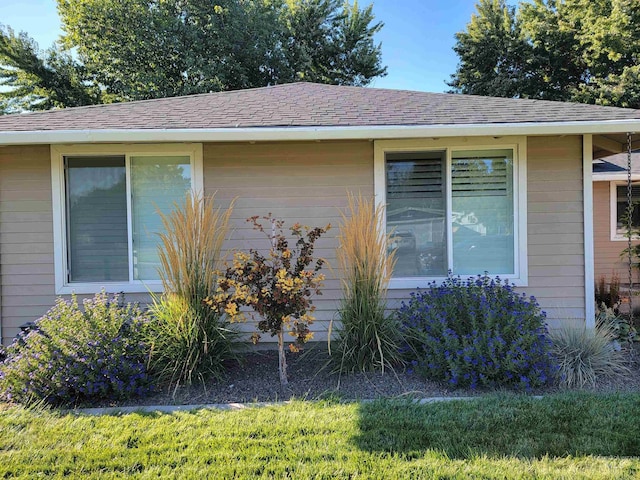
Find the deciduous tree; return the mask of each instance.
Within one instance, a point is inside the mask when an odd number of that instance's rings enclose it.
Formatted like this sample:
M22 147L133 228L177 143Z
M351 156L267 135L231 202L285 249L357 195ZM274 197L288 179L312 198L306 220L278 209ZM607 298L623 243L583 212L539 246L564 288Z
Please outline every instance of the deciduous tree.
M479 0L476 11L465 31L456 34L457 43L454 49L461 60L449 84L454 92L509 97L521 97L570 101L640 108L640 74L638 66L640 62L640 3L635 0L536 0L532 2L521 2L518 8L509 7L504 0Z
M256 87L303 80L324 83L351 85L367 85L373 78L387 74L381 62L381 46L375 44L373 37L383 26L375 22L371 5L361 10L356 0L353 4L332 0L57 0L64 33L58 43L44 53L26 33L15 35L9 27L0 30L0 84L10 88L3 94L8 110L29 110L146 99Z

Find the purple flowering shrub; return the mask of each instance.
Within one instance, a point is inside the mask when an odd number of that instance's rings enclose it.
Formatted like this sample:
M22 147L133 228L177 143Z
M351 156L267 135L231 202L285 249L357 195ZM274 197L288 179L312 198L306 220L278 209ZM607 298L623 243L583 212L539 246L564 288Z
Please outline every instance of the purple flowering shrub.
M6 358L0 365L0 397L12 402L27 403L41 400L52 405L73 405L108 399L123 399L135 396L142 396L150 392L151 386L145 367L147 350L142 340L142 326L147 320L146 316L137 305L123 304L118 294L112 297L103 292L83 301L83 308L79 307L75 295L69 302L59 297L54 307L42 317L35 322L35 327L19 335L6 350Z
M485 275L464 279L450 276L441 284L432 283L427 290L412 293L408 303L402 302L398 315L406 342L404 349L416 370L428 378L445 381L454 387L469 387L473 389L481 387L511 386L528 389L546 384L551 381L557 369L550 351L550 342L545 322L545 313L540 310L535 298L516 293L512 284L497 277L493 279Z

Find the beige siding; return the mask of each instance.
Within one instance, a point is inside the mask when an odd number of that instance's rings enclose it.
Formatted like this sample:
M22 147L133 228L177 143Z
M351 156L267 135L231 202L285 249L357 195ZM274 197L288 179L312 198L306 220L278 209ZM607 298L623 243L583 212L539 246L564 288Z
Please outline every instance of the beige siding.
M217 199L224 205L228 205L232 199L236 199L233 218L234 230L232 241L233 246L265 248L269 241L252 230L245 218L255 215L267 215L270 211L275 216L286 220L288 226L296 222L312 226L323 226L330 222L333 227L318 243L316 253L327 260L331 265L335 264L336 235L340 209L346 207L348 191L361 192L366 195L373 195L373 146L370 141L354 142L324 142L233 144L205 144L204 149L204 184L206 194L217 192ZM340 295L339 284L330 270L326 269L327 278L322 296L313 301L317 307L315 329L317 340L325 338ZM263 341L273 341L268 336L264 336ZM249 324L244 329L252 329Z
M19 331L19 326L40 317L54 303L53 239L51 197L50 151L48 146L0 147L0 320L2 324L2 340L6 345Z
M207 195L216 192L219 204L226 205L236 198L233 220L234 232L228 247L265 247L267 241L252 230L245 220L248 216L272 214L286 220L288 225L297 222L315 226L331 223L334 228L318 242L317 253L335 266L336 235L340 209L346 206L348 191L373 195L373 143L367 141L337 142L324 142L204 144L204 184ZM553 322L584 319L584 267L583 254L581 137L528 138L528 218L529 286L522 290L537 297ZM0 148L0 311L4 344L16 335L21 324L33 320L46 311L55 301L54 286L50 162L49 146ZM323 296L316 299L316 339L324 339L340 297L340 285L333 272L326 268L327 278ZM408 290L390 291L391 305L408 296ZM128 300L146 300L146 295L127 295Z
M627 241L611 241L611 234L610 182L593 182L593 200L594 206L593 210L594 222L594 243L595 277L596 283L602 276L608 281L614 275L618 275L622 283L628 283L628 262L621 258L620 255L627 245ZM638 272L636 268L634 278L634 282L638 282Z
M536 297L548 315L551 327L557 326L562 322L578 323L584 321L585 311L584 280L584 253L582 153L582 137L578 136L563 137L528 137L528 224L529 286L523 289L528 294Z

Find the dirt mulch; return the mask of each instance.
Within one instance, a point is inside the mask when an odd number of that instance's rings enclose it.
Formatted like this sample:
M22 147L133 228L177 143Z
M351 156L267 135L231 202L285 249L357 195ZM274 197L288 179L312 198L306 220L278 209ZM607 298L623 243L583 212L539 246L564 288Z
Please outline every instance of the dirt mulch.
M132 405L165 405L266 402L300 399L316 400L330 397L345 400L372 399L384 397L411 397L418 398L493 394L495 390L474 391L462 389L451 390L446 384L426 380L419 375L405 370L387 371L380 373L332 374L326 349L316 346L300 354L287 353L289 385L282 388L279 381L277 352L268 350L244 353L242 364L232 365L225 379L162 392L127 404ZM622 377L600 380L598 384L584 390L600 392L619 392L640 391L640 354L635 348L629 355L630 373ZM559 387L553 386L528 392L535 395L549 394L560 391Z

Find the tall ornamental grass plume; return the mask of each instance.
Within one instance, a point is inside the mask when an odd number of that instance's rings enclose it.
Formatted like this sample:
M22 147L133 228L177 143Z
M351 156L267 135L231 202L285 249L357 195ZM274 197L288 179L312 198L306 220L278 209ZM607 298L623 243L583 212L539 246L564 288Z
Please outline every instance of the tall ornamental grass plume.
M466 387L473 388L510 386L527 390L550 383L557 369L550 351L551 344L545 322L546 316L540 309L536 299L516 292L513 285L497 277L493 279L485 275L463 279L450 275L442 284L432 283L427 290L412 293L409 302L403 303L398 313L406 343L404 349L416 370L431 379L445 381L452 387Z
M212 376L219 377L224 373L226 360L235 359L233 345L236 335L222 316L204 306L204 300L214 292L217 284L217 272L223 263L222 247L229 234L233 203L225 210L215 206L214 197L188 195L183 204L174 204L174 209L168 214L160 213L165 232L160 234L159 257L161 266L159 272L165 293L155 298L151 307L152 319L146 330L148 342L151 348L148 363L150 371L164 384L174 388L184 384L190 384L195 380L203 381Z
M215 196L206 197L188 194L183 204L174 203L174 209L166 215L158 210L165 232L158 234L161 242L158 250L160 265L159 273L165 292L178 296L190 302L198 309L204 309L201 302L215 290L217 276L216 272L221 266L223 245L228 237L230 220L233 210L233 203L225 210L215 206Z
M594 387L599 380L605 380L621 376L628 373L627 358L616 338L616 331L611 323L603 322L598 322L595 329L589 331L583 327L566 327L551 332L552 350L559 366L557 374L560 385L567 388L575 388Z
M81 308L74 294L69 302L59 297L53 308L37 321L31 329L20 334L7 349L6 358L0 365L0 397L8 401L26 404L74 405L107 400L121 400L137 396L143 396L152 390L150 380L145 367L146 347L141 333L149 318L136 305L124 304L118 295L111 297L103 291L90 299L85 299Z
M388 283L395 263L395 251L387 252L391 235L381 233L380 228L383 223L383 205L374 205L374 200L349 194L347 211L343 213L338 237L339 245L336 251L338 265L342 274L342 298L338 311L339 326L336 330L336 348L331 349L331 339L329 344L331 355L336 371L345 372L383 370L403 363L399 350L399 325L395 317L386 313L386 296Z

